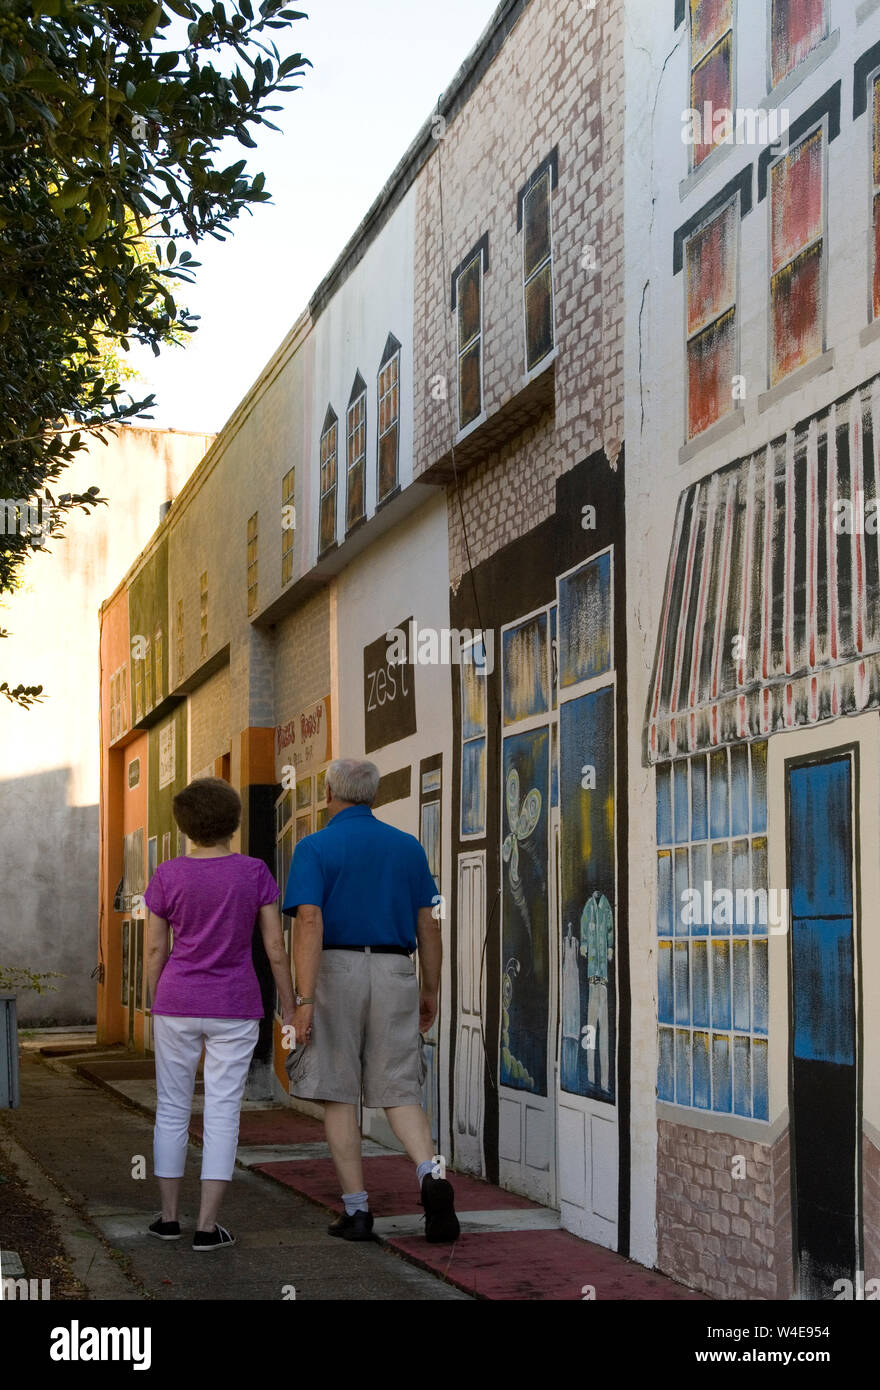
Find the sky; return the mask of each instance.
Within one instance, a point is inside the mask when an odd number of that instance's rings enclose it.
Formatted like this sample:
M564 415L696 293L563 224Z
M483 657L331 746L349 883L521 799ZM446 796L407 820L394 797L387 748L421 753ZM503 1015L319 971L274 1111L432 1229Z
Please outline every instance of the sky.
M291 7L305 10L309 17L275 33L280 53L300 51L311 60L299 90L279 97L284 109L270 116L282 133L250 128L259 148L250 151L237 147L220 166L246 155L248 174L264 170L272 200L234 221L232 234L223 243L207 238L191 251L201 263L196 285L178 287L177 298L202 320L186 348L165 347L157 360L148 350L133 350L129 360L142 377L129 388L138 399L153 391L152 426L200 432L217 432L258 376L357 227L497 8L498 0L354 0L291 0Z

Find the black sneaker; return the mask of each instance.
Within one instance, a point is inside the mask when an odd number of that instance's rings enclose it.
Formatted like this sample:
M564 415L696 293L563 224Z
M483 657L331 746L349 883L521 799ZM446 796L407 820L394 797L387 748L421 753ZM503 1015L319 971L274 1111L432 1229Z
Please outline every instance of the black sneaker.
M430 1243L452 1243L460 1236L460 1225L454 1209L454 1190L448 1180L435 1178L430 1174L426 1174L421 1183L421 1203L425 1211L425 1238Z
M192 1245L193 1251L213 1251L236 1243L235 1237L225 1228L217 1224L213 1231L195 1231Z
M175 1240L180 1239L181 1235L179 1221L169 1222L162 1221L161 1215L148 1227L148 1233L155 1237L164 1240Z
M373 1234L373 1215L370 1211L358 1210L352 1216L344 1213L328 1226L328 1235L351 1241L372 1241L376 1239Z

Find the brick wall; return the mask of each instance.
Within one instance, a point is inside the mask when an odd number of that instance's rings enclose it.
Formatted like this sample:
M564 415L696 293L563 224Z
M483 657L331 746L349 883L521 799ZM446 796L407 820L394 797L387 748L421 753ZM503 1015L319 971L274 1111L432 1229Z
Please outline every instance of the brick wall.
M274 655L275 723L281 725L293 718L297 713L330 693L330 587L320 590L277 626ZM278 775L285 758L281 753L276 760ZM331 718L337 718L335 709Z
M217 672L194 691L190 699L190 766L194 776L217 758L230 751L229 700L229 670L225 667Z
M772 1147L721 1133L715 1133L658 1120L657 1235L659 1268L684 1283L720 1299L789 1299L792 1291L791 1214L788 1131ZM745 1177L735 1177L734 1157L745 1159Z
M601 0L592 14L580 0L531 0L476 90L450 123L418 178L416 215L414 469L417 476L444 454L457 429L455 365L455 319L450 307L451 272L485 232L489 234L489 270L484 280L483 362L484 406L490 416L521 390L524 368L522 285L522 234L517 229L517 193L556 145L560 178L553 194L553 269L556 337L554 454L548 465L556 476L601 446L616 461L622 436L623 362L622 224L623 60L622 6L615 0ZM535 523L527 508L517 508L504 539L511 539ZM430 382L438 374L448 378L448 402L433 400Z

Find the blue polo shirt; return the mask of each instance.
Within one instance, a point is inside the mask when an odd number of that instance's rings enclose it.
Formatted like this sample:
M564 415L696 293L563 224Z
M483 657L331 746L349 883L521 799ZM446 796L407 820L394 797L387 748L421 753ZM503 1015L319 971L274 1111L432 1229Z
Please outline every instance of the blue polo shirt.
M281 910L292 917L301 904L314 904L322 910L324 945L398 945L415 952L417 911L437 902L437 891L422 844L413 836L376 819L367 805L352 805L336 813L323 829L302 839L296 845Z

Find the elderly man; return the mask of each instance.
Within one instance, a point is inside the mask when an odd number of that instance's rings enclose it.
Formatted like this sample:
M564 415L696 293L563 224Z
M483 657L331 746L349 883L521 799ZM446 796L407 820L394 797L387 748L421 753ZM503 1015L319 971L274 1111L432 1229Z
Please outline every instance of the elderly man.
M419 1034L429 1029L436 1014L442 950L439 925L431 910L439 897L419 840L376 819L371 810L380 776L374 763L344 759L330 763L325 782L329 821L323 829L297 843L281 910L295 917L294 967L297 995L293 1022L296 1046L286 1060L294 1096L323 1101L325 1130L341 1187L345 1213L329 1227L329 1234L349 1240L372 1240L373 1219L364 1185L357 1107L362 1095L366 1108L384 1108L390 1127L416 1166L428 1242L453 1242L459 1233L451 1183L434 1175L433 1142L421 1099L423 1072ZM421 992L412 956L418 947L422 971Z

